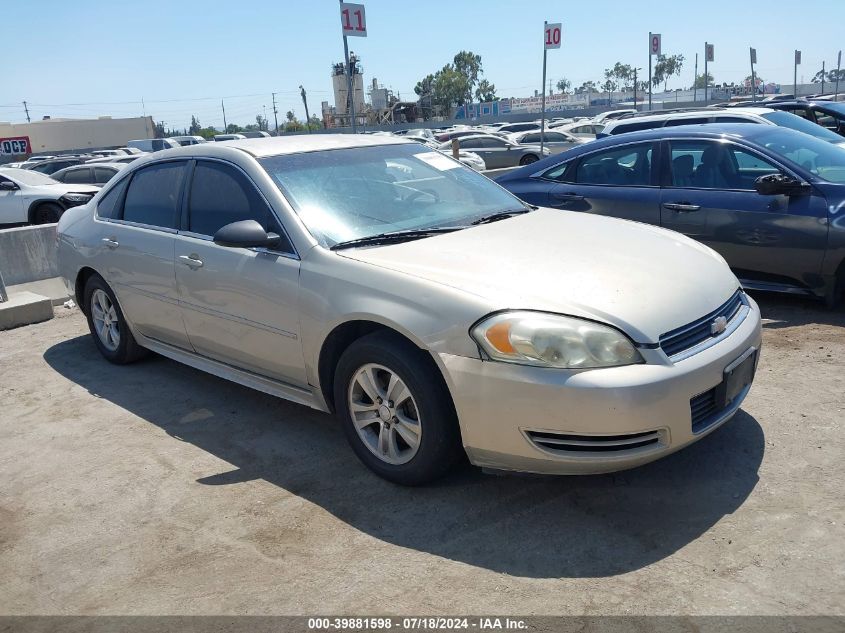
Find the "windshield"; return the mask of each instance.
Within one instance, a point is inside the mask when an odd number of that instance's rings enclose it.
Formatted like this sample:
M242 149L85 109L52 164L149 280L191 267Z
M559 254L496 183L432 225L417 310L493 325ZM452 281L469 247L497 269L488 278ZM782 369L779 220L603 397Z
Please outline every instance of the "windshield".
M772 130L755 136L753 140L775 153L786 158L819 177L830 182L839 183L845 183L845 148L825 142L816 138L793 133L787 130L772 128Z
M2 174L18 184L22 184L32 186L53 185L58 184L57 181L46 175L35 171L19 169L13 170L4 170Z
M498 212L526 208L518 199L485 177L440 153L415 143L334 150L269 157L258 161L285 195L310 232L326 246L388 232L450 226L464 226L476 219Z
M773 111L760 115L764 118L780 126L793 129L832 143L842 143L845 139L837 134L817 124L791 113L779 111Z

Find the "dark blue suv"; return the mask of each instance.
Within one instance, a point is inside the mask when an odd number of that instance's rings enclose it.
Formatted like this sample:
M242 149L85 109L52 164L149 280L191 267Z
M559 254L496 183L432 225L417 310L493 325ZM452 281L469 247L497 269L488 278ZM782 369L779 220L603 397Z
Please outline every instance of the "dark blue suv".
M815 295L834 305L845 291L845 148L784 127L749 124L707 124L635 132L598 140L498 177L497 182L529 203L568 211L592 213L648 223L684 233L720 252L747 288Z

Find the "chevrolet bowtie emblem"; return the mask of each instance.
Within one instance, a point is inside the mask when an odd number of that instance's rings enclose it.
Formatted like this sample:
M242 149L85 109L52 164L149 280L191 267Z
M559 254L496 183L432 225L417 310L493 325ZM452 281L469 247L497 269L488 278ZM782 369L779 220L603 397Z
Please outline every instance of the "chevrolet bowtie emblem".
M725 316L720 316L715 318L710 327L711 334L715 336L724 332L727 326L727 320Z

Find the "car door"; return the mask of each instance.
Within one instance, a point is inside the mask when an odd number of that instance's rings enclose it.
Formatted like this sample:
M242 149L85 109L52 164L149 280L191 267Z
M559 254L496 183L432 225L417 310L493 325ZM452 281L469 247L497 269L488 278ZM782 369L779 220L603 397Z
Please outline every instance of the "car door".
M845 136L845 113L836 112L832 108L812 107L812 114L814 122L822 126L831 131Z
M652 174L654 147L652 141L636 143L630 143L590 153L568 163L566 169L549 170L547 177L557 182L550 190L548 205L557 208L622 218L657 225L660 220L660 190L656 176Z
M158 162L141 168L109 190L97 204L97 219L101 241L94 262L96 269L101 272L115 293L127 319L137 332L154 340L186 349L190 348L179 305L174 268L175 235L187 168L187 160Z
M10 179L0 176L0 182L4 188L0 188L0 225L10 223L18 223L26 221L23 199L19 186Z
M245 173L231 163L205 159L195 162L182 228L177 238L176 259L176 280L188 335L195 350L204 356L303 388L307 384L300 340L299 315L299 259L279 222L258 189ZM223 225L247 219L257 220L267 231L283 236L282 243L275 249L223 247L213 242L213 236Z
M755 179L763 175L788 172L771 159L752 149L732 143L705 139L667 141L664 183L661 194L661 223L664 227L684 233L708 245L721 254L741 279L785 283L804 283L806 276L820 273L827 240L827 206L824 197L815 191L807 196L759 195L754 188Z
M466 149L477 153L484 159L487 169L495 169L512 166L511 161L513 157L509 156L510 152L508 151L510 146L505 140L493 137L466 140L466 148L461 141L461 149Z

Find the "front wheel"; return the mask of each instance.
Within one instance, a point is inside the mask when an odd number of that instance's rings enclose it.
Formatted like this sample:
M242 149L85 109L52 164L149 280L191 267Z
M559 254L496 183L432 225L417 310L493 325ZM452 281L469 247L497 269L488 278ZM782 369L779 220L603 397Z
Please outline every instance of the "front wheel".
M34 211L33 216L34 224L45 224L58 222L63 212L62 206L54 203L42 203Z
M127 324L113 292L104 279L95 274L88 279L84 292L84 305L90 331L97 347L103 356L109 361L116 364L128 364L146 355L146 350L138 345Z
M374 333L356 341L343 354L338 364L334 387L336 409L351 447L362 462L384 479L404 485L418 485L432 481L450 470L462 453L457 417L448 392L436 367L422 351L400 337L387 333Z
M520 165L523 166L531 164L538 161L538 157L534 155L528 154L523 157L520 161Z

